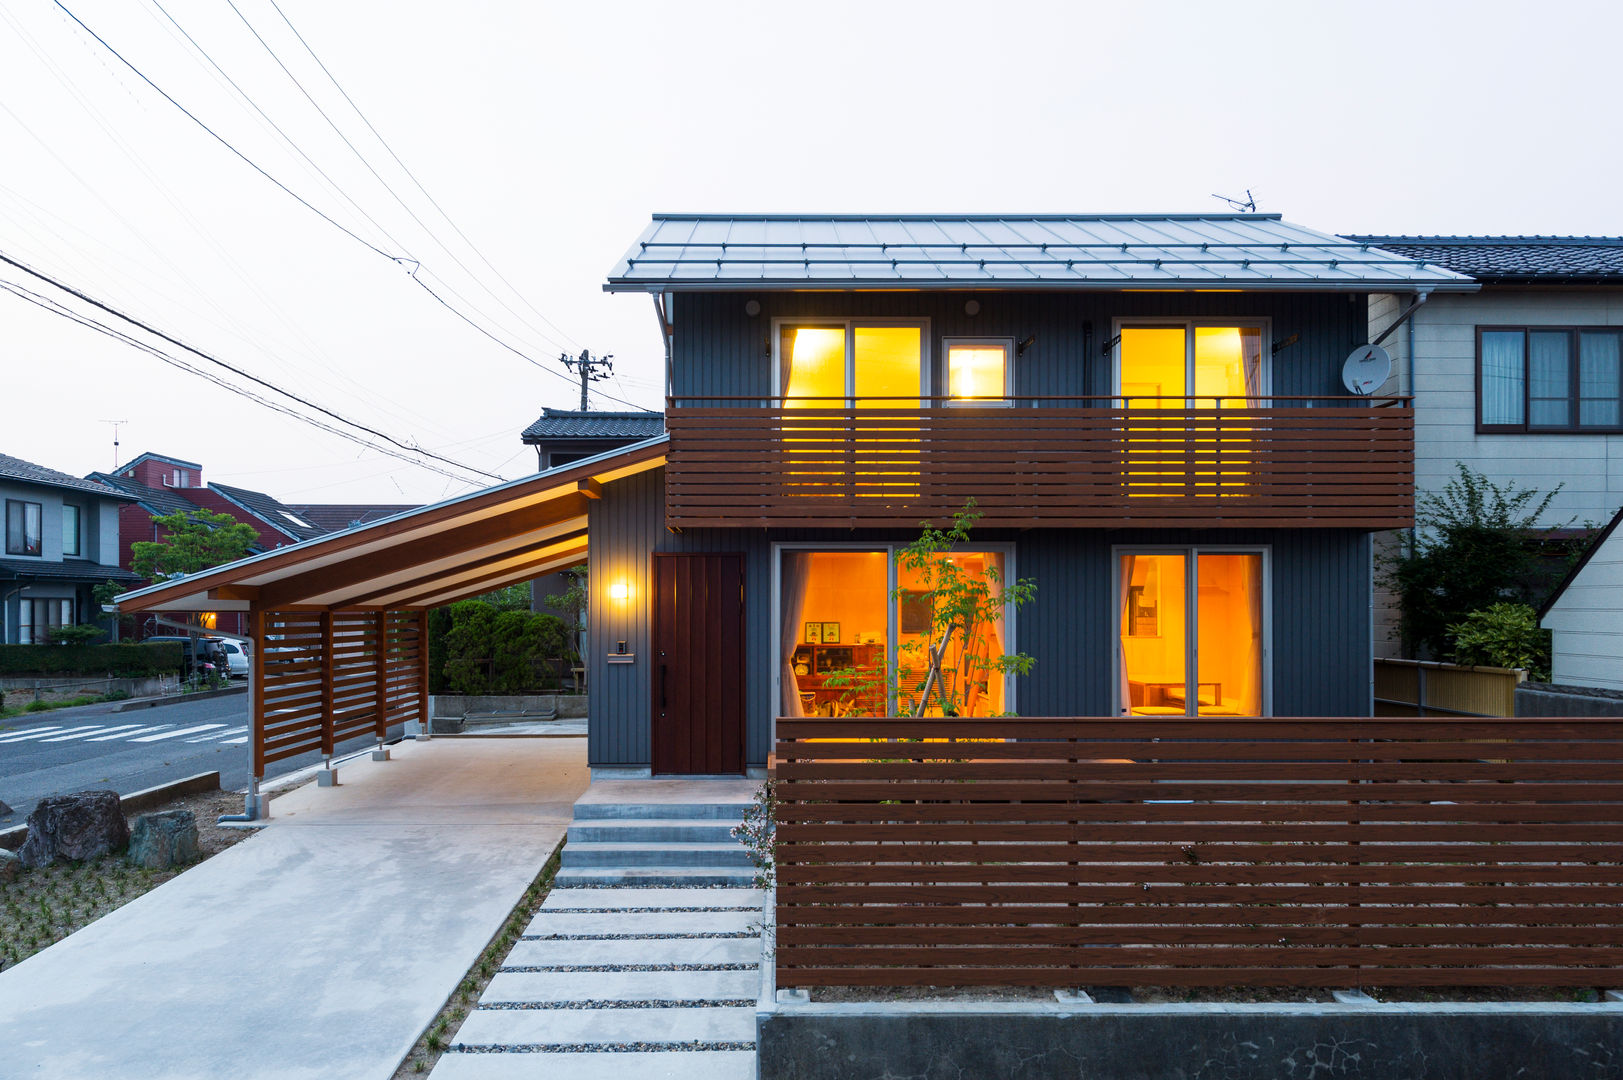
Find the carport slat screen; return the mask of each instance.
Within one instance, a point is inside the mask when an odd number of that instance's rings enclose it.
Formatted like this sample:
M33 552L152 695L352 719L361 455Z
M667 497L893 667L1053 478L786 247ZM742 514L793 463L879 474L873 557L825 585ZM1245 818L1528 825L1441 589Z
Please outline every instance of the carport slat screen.
M422 638L417 613L274 611L261 615L261 636L255 651L261 661L253 721L254 772L262 776L266 764L319 749L330 754L338 743L370 733L382 738L390 725L422 719Z

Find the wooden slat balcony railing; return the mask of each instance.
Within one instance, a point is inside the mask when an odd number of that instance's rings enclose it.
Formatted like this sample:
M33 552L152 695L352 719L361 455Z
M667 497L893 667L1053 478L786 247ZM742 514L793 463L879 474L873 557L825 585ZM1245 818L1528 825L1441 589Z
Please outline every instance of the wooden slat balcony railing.
M1407 398L1289 397L1245 398L1118 398L1010 398L1007 405L952 403L942 398L892 400L671 397L665 421L671 439L666 468L667 521L673 527L841 526L914 528L924 519L943 524L972 497L986 527L1276 526L1387 529L1413 525L1413 411Z

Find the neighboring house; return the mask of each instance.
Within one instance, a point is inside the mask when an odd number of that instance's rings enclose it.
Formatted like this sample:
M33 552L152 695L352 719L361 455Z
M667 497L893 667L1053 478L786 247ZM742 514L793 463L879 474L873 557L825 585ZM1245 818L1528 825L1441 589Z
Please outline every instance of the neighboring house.
M1621 506L1539 611L1540 625L1552 632L1552 683L1623 691L1623 530L1618 529L1623 515Z
M521 437L524 444L534 447L537 457L537 470L542 471L660 435L664 429L663 414L655 412L616 412L559 410L548 407L537 420L525 429Z
M256 537L251 553L272 550L410 510L409 505L341 504L284 504L268 494L218 483L205 484L201 464L154 453L143 453L112 473L94 472L87 479L112 487L130 498L120 512L121 547L118 561L127 569L133 565L133 542L163 540L162 531L152 519L182 511L204 510L224 514L255 529ZM245 634L247 625L236 615L221 613L210 628L233 634Z
M661 435L664 430L664 414L651 412L613 412L560 410L547 407L539 418L524 430L521 441L535 448L538 471L544 471ZM543 603L547 597L564 594L573 584L571 573L564 571L531 581L531 607L533 611L555 613Z
M131 594L126 611L226 609L250 613L263 649L300 648L340 660L338 642L310 643L340 623L396 641L384 655L422 666L427 609L590 560L589 759L596 774L735 774L767 767L776 716L848 712L854 702L828 676L902 661L901 692L857 695L867 712L914 707L922 673L906 659L931 626L924 583L895 565L894 552L975 499L983 516L967 544L938 558L972 580L1030 578L1036 599L949 643L943 667L963 710L981 716L1368 716L1371 711L1371 534L1412 525L1413 412L1401 401L1350 397L1340 383L1344 358L1368 339L1368 296L1475 291L1476 282L1447 270L1260 214L1016 216L658 216L609 276L609 291L650 293L668 348L667 434L400 516ZM976 673L978 661L1016 651L1036 660L1030 675L1011 680ZM258 762L269 756L263 708L253 718Z
M1546 492L1562 485L1541 524L1596 528L1623 502L1623 237L1365 236L1348 237L1471 277L1482 286L1474 293L1432 293L1383 344L1393 357L1393 376L1379 392L1413 396L1415 413L1415 478L1418 491L1437 491L1455 476L1460 461L1502 486L1512 482ZM1394 599L1382 589L1377 606L1376 656L1400 656ZM1378 294L1370 298L1371 337L1385 330L1413 301L1412 295Z
M104 485L74 477L0 453L0 503L3 507L4 548L0 563L0 642L16 644L45 644L50 628L102 622L101 612L92 595L94 588L109 580L134 584L140 579L119 566L119 513L129 497Z

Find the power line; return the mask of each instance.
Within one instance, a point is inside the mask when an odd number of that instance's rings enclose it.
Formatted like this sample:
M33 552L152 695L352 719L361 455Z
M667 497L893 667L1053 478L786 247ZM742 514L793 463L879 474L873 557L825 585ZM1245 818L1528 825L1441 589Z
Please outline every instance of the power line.
M268 0L295 37L364 124L419 191L486 268L490 270L532 313L574 345L574 339L525 298L524 294L506 278L460 228L393 149L342 86L280 7L276 0Z
M249 158L166 92L102 38L92 30L59 0L52 0L62 11L137 76L233 154L270 182L327 222L377 254L394 261L395 257L360 236L303 198Z
M73 13L61 0L53 0L56 6L140 79L232 153L266 179L318 216L373 252L401 266L412 264L408 270L410 278L438 302L485 336L531 364L560 378L569 379L562 373L536 360L512 345L504 341L489 330L481 326L466 314L453 306L418 277L416 272L423 267L417 260L393 255L366 240L309 202L256 163L206 124L160 87ZM602 392L602 396L633 409L640 407L613 395ZM107 307L106 310L137 325L141 324ZM447 285L445 289L467 304L466 298L462 297ZM15 264L28 272L49 280L26 266ZM190 349L181 342L173 342L180 347ZM206 357L212 361L224 364L211 357ZM471 470L486 475L493 475L477 470ZM198 353L204 357L208 354Z
M504 478L402 442L378 430L350 419L269 382L172 336L85 293L0 252L0 260L113 316L192 354L339 422L380 439L408 452L435 459L452 466L500 481Z
M364 447L465 484L466 479L437 466L410 458L387 447L377 446L350 433L334 427L235 385L214 374L182 360L103 323L68 308L56 301L9 281L0 278L0 291L6 291L45 310L63 317L151 355L179 369L198 376L224 389L270 409Z

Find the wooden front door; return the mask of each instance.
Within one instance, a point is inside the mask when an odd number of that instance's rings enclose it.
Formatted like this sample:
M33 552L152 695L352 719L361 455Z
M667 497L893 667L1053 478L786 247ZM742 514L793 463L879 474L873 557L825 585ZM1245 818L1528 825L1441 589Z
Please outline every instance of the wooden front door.
M744 770L745 690L743 578L743 554L657 554L653 556L652 700L651 761L653 774L742 774Z

